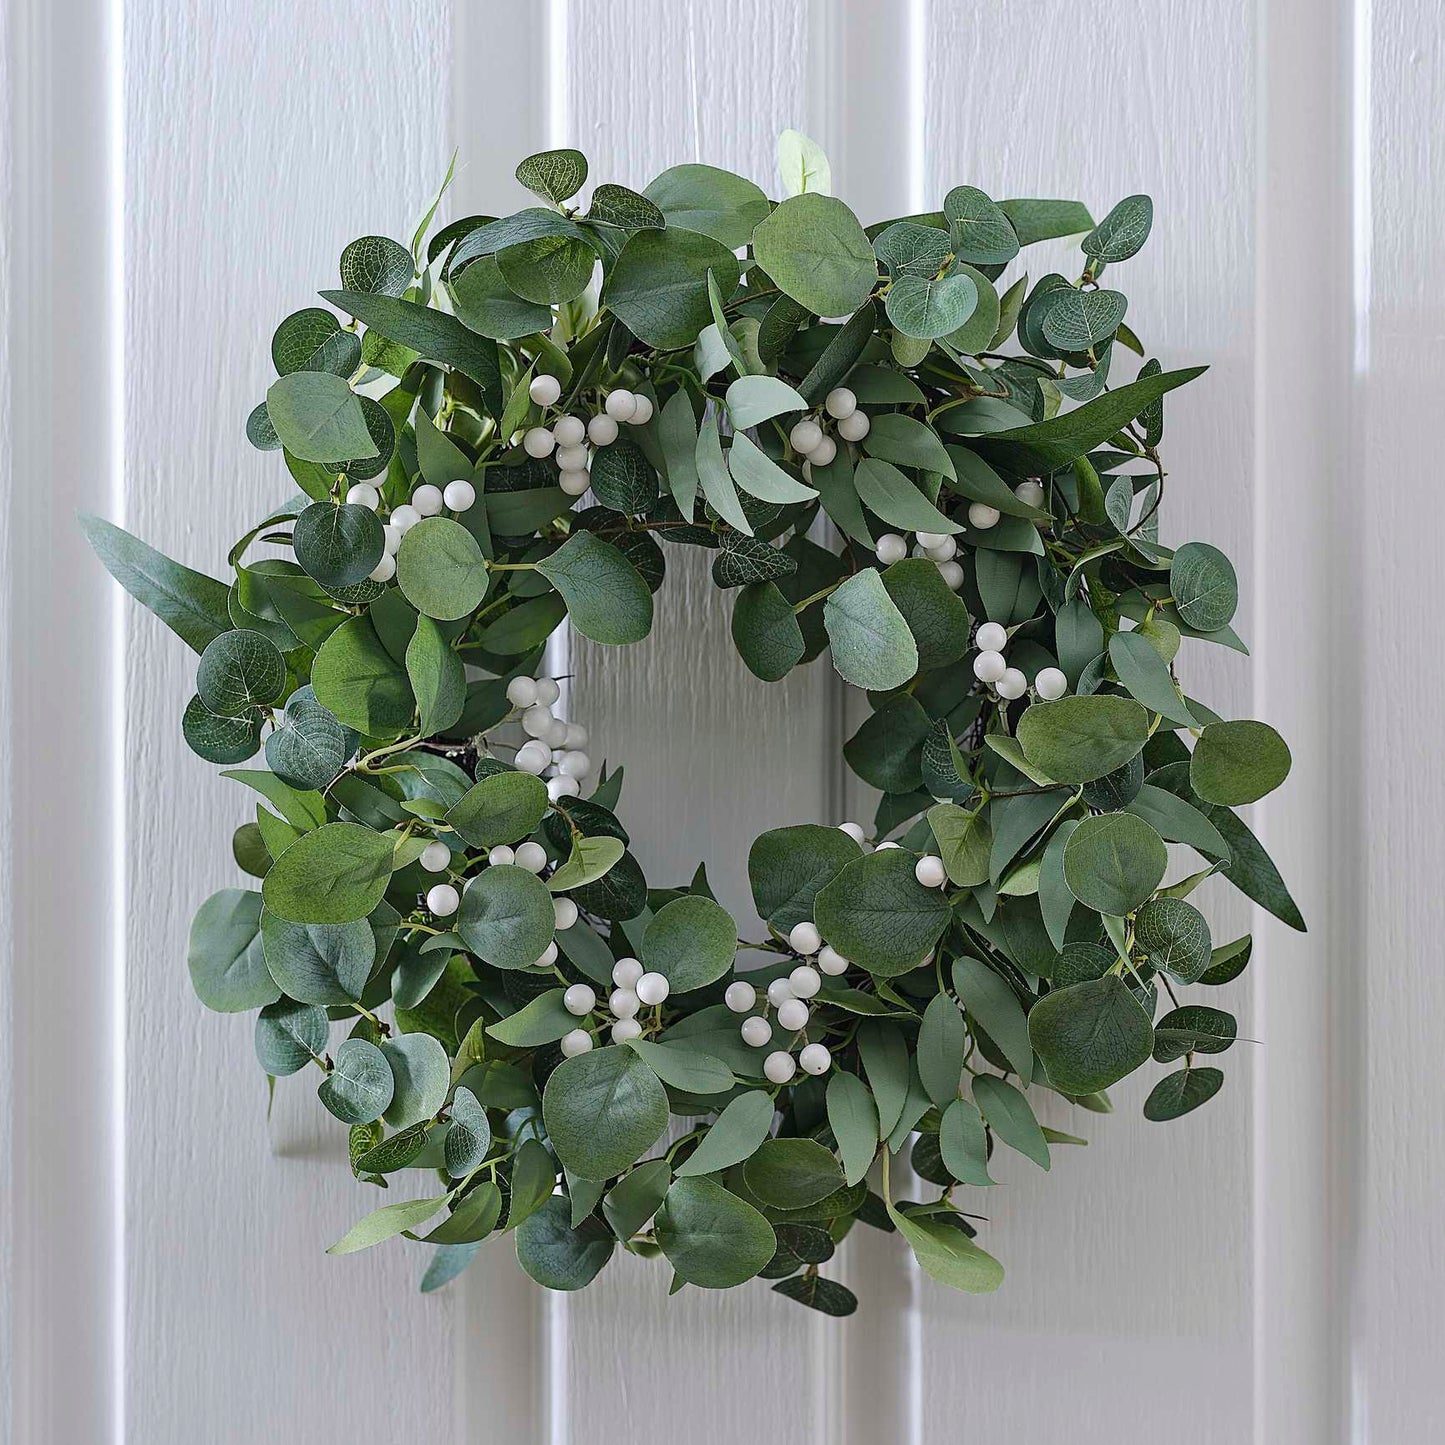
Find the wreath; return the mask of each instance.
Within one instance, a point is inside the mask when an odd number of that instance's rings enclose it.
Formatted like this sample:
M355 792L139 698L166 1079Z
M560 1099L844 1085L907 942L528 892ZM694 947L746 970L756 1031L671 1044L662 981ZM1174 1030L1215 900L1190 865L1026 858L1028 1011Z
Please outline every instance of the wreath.
M201 656L181 726L190 748L258 797L231 850L254 886L225 888L201 904L189 936L189 974L202 1004L225 1013L256 1010L255 1051L269 1081L316 1069L320 1103L348 1129L354 1177L384 1191L411 1169L435 1186L373 1211L331 1248L345 1254L401 1234L428 1246L424 1290L456 1276L491 1235L510 1232L524 1270L552 1290L585 1287L618 1250L666 1259L673 1287L729 1288L759 1276L804 1306L847 1315L856 1298L821 1272L855 1223L902 1235L929 1276L968 1292L997 1289L1003 1268L976 1240L999 1148L1049 1168L1054 1147L1085 1142L1039 1122L1028 1091L1107 1113L1109 1087L1151 1061L1169 1066L1143 1105L1153 1121L1183 1116L1219 1091L1236 1019L1177 990L1233 981L1250 960L1249 936L1217 946L1191 894L1216 873L1293 928L1305 926L1275 867L1238 812L1285 779L1291 754L1266 723L1223 720L1181 689L1175 659L1185 638L1237 650L1235 570L1208 542L1159 542L1165 395L1204 369L1164 370L1144 349L1109 278L1149 237L1152 202L1130 195L1096 224L1082 204L950 190L940 211L865 227L826 187L826 164L801 137L785 137L791 193L778 203L744 177L697 163L670 168L640 192L608 182L575 207L589 168L572 149L530 156L516 172L540 203L504 218L469 216L429 234L441 195L409 244L366 235L340 254L340 287L282 321L270 345L277 376L245 425L253 446L278 452L298 492L240 537L229 584L185 568L99 518L83 524L112 574ZM744 939L705 877L648 882L628 844L621 770L598 765L604 743L558 711L562 680L540 674L543 643L564 622L599 644L626 645L647 635L670 548L706 548L740 657L764 684L823 654L873 709L842 750L853 771L882 794L872 827L804 821L759 835L747 861L762 937ZM1079 274L1003 279L1025 247L1081 236ZM889 1166L905 1147L915 1201Z

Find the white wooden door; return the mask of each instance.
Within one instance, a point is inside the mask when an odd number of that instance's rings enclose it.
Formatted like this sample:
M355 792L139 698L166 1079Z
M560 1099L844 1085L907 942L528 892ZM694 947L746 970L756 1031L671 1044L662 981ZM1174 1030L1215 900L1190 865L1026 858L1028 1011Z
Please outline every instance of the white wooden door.
M1445 1141L1428 1082L1445 1019L1438 959L1441 773L1430 732L1443 695L1429 620L1435 589L1433 396L1442 367L1445 39L1431 0L550 0L540 5L341 0L10 0L0 53L9 124L0 129L0 372L6 383L3 753L8 927L0 933L3 1201L0 1211L0 1442L10 1445L347 1438L497 1442L872 1441L1389 1445L1435 1438L1445 1405L1438 1355L1445 1275L1438 1225ZM331 278L332 259L354 234L405 231L459 146L453 213L518 205L514 159L551 143L579 145L599 178L639 185L670 163L704 158L774 185L773 138L791 124L825 143L841 193L869 220L928 207L960 181L999 195L1079 196L1099 211L1132 190L1155 196L1155 236L1131 270L1132 317L1168 364L1210 361L1211 373L1172 408L1166 537L1210 537L1239 563L1253 658L1190 656L1203 695L1277 724L1295 746L1295 777L1254 821L1285 867L1313 931L1303 938L1223 897L1210 900L1217 931L1256 930L1256 962L1232 994L1247 1035L1219 1101L1170 1127L1145 1124L1131 1086L1046 1177L1020 1163L992 1199L989 1245L1009 1270L999 1295L956 1297L919 1276L892 1240L850 1239L842 1268L863 1302L850 1322L816 1320L761 1287L667 1300L663 1269L625 1258L581 1297L542 1296L496 1244L452 1291L421 1298L406 1249L335 1260L320 1253L360 1208L335 1136L305 1091L239 1087L215 1062L250 1050L249 1026L199 1009L181 962L194 902L232 878L223 840L239 805L187 757L174 719L189 688L186 657L81 554L72 509L99 510L203 569L276 494L275 468L241 444L240 422L265 383L268 328ZM728 658L725 605L699 567L674 567L653 639L621 656L574 645L570 705L633 776L627 813L645 863L680 873L703 858L724 900L746 910L746 841L779 821L838 820L867 806L835 762L842 691L823 665L768 689Z

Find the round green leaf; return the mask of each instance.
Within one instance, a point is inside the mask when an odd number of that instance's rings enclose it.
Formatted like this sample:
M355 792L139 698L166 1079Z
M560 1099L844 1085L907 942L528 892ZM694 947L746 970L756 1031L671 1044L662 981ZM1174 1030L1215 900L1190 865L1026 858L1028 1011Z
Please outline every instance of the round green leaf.
M191 926L188 947L188 966L193 989L204 1006L219 1012L240 1012L274 1003L281 994L266 967L260 935L261 895L253 890L225 889L209 897L196 913Z
M1128 299L1120 292L1108 290L1083 290L1067 287L1052 291L1041 303L1037 319L1048 342L1060 351L1068 353L1084 352L1113 336L1124 319Z
M1115 205L1095 229L1090 232L1080 244L1084 253L1099 262L1114 263L1128 259L1139 251L1147 239L1152 226L1153 206L1151 198L1146 195L1135 195L1126 198Z
M233 765L253 757L261 745L262 715L257 709L239 716L223 716L212 713L199 696L195 694L188 703L182 717L182 731L188 746L203 759L216 764Z
M462 1178L481 1165L490 1147L492 1132L486 1111L469 1088L458 1086L452 1100L450 1121L444 1143L445 1168L452 1178Z
M281 653L271 641L259 632L243 629L237 629L221 634L208 644L201 656L197 672L197 691L205 707L214 714L231 717L244 715L254 708L268 706L280 699L286 687L286 665Z
M257 1057L266 1073L274 1077L289 1076L324 1054L329 1034L329 1023L325 1010L318 1006L282 999L263 1008L257 1016L254 1039Z
M964 602L944 581L936 565L927 558L909 558L891 565L882 575L883 585L904 619L917 647L920 669L927 670L946 666L962 657L969 647L969 615Z
M614 1238L598 1220L588 1217L575 1230L571 1224L571 1202L565 1195L553 1195L521 1224L516 1233L516 1250L518 1261L529 1276L545 1288L562 1291L579 1290L590 1284L610 1259L615 1246Z
M469 950L485 962L501 968L527 968L539 958L553 938L555 922L551 896L545 884L533 874L515 865L492 865L466 887L457 918L457 931Z
M1065 1093L1083 1095L1105 1089L1150 1059L1154 1032L1147 1013L1119 977L1111 975L1052 991L1034 1005L1029 1015L1030 1037L1054 1087Z
M774 1138L763 1141L744 1166L744 1178L751 1193L764 1203L780 1209L801 1209L822 1199L845 1185L842 1169L830 1151L815 1140L803 1138Z
M780 290L821 317L852 315L867 300L878 278L875 254L861 224L845 203L835 197L807 193L786 199L755 229L752 239L755 257Z
M645 188L644 195L660 209L669 227L698 232L715 240L731 251L747 245L755 226L769 215L769 202L763 191L753 182L728 171L702 164L683 164L663 172Z
M1110 813L1086 818L1070 836L1064 850L1063 866L1067 887L1080 902L1099 913L1121 916L1133 912L1151 896L1164 876L1168 861L1167 848L1158 833L1140 818L1130 813Z
M380 561L385 548L382 523L370 508L355 504L336 505L328 501L318 501L307 506L296 519L293 528L293 546L297 560L311 577L326 587L347 587L363 581Z
M1146 902L1138 913L1135 924L1135 941L1151 966L1167 972L1185 984L1196 982L1211 964L1212 940L1208 923L1200 911L1185 900L1161 897Z
M584 155L576 149L556 149L533 154L523 159L515 169L516 179L534 194L559 206L577 193L585 183L588 175L588 164Z
M483 778L450 809L445 820L465 841L477 848L513 844L529 836L541 822L549 804L546 786L539 777L518 771L494 772Z
M585 1179L606 1180L629 1168L666 1130L669 1113L665 1087L635 1052L622 1046L609 1045L564 1061L549 1076L543 1095L543 1116L550 1141L565 1169Z
M958 269L941 277L905 274L896 278L890 287L885 306L888 318L904 336L930 341L948 335L964 325L978 306L979 296L975 282L967 272Z
M356 735L342 726L329 711L316 700L313 688L308 685L292 694L281 717L266 742L266 762L273 773L294 787L304 790L324 790L344 767L356 744Z
M579 632L599 643L615 646L635 642L646 636L651 629L653 614L652 595L640 574L617 549L588 531L576 531L559 549L538 563L536 569L550 580L567 603L568 615Z
M341 924L299 924L280 918L268 908L261 916L261 936L267 966L272 977L288 997L303 1003L322 1005L347 1005L360 1000L376 958L376 936L364 918Z
M574 237L555 235L534 238L500 250L495 258L500 273L510 290L525 301L549 307L572 300L586 290L597 262L597 254L587 242Z
M336 1054L334 1067L318 1087L318 1095L327 1110L344 1123L351 1125L368 1124L380 1118L392 1099L395 1086L392 1071L385 1056L378 1047L365 1039L351 1038L342 1043Z
M383 644L369 615L349 618L329 636L318 651L312 666L312 685L317 699L341 724L367 737L397 736L411 724L417 706L404 665Z
M704 327L713 322L707 284L710 272L725 300L736 288L739 276L738 261L729 248L704 234L670 226L664 230L647 229L632 234L613 266L602 300L634 336L651 346L668 351L693 344Z
M737 941L737 929L733 918L711 898L690 894L665 904L648 923L638 955L646 970L662 973L668 980L674 995L705 986L723 976L733 965Z
M363 236L349 243L343 251L340 260L340 278L344 289L401 298L410 285L414 275L414 261L406 247L389 238L380 236Z
M944 200L944 214L950 225L950 243L957 258L975 265L1000 265L1012 260L1019 252L1019 241L1005 212L982 191L974 187L960 186L950 191Z
M1191 758L1189 772L1191 789L1202 801L1234 807L1254 802L1280 785L1289 773L1292 761L1288 746L1274 729L1260 721L1241 720L1212 723L1203 729Z
M343 378L351 375L361 361L361 340L354 332L344 330L334 314L322 308L307 308L292 314L282 321L273 335L271 347L272 360L280 376L302 371L327 372Z
M1144 1116L1151 1121L1164 1122L1178 1118L1205 1103L1219 1092L1224 1080L1223 1071L1210 1067L1196 1069L1186 1068L1166 1076L1158 1082L1145 1101Z
M295 923L342 924L365 918L383 897L392 872L393 838L353 822L332 822L302 836L278 857L263 882L263 895L267 908L280 919Z
M453 276L450 286L458 316L473 330L485 337L507 341L549 330L552 323L551 307L525 300L513 291L504 278L496 257L487 256L475 259L458 275Z
M867 567L840 585L827 599L824 610L824 624L831 644L834 666L844 679L857 687L885 691L901 686L912 678L919 666L917 645L900 610L889 596L877 570Z
M888 977L910 971L932 950L948 925L951 908L940 890L922 887L914 875L914 858L902 849L876 851L849 864L817 895L813 914L824 939L846 958L877 976Z
M1064 697L1056 701L1035 703L1025 710L1015 732L1026 759L1049 777L1072 785L1091 781L1121 768L1140 752L1149 736L1149 715L1145 708L1131 699L1102 695Z
M477 541L467 528L449 517L429 517L412 527L404 536L397 554L397 582L404 596L419 612L440 620L455 620L469 615L481 602L489 585L486 564Z
M731 633L739 655L752 673L764 682L780 681L804 656L805 644L800 625L791 605L773 581L762 581L745 586L739 591L732 616Z
M863 854L858 843L839 829L813 824L802 824L767 831L756 838L749 851L748 870L754 903L758 913L780 932L787 933L797 922L811 921L817 892Z
M659 1246L679 1277L702 1288L730 1288L756 1276L773 1257L777 1242L772 1228L760 1212L710 1178L681 1178L674 1181L656 1218L655 1230Z
M1238 582L1233 565L1223 553L1207 543L1189 542L1180 547L1174 555L1170 568L1170 588L1176 610L1187 625L1201 632L1212 632L1226 626L1234 616L1239 600Z
M1155 1027L1153 1057L1158 1063L1170 1062L1192 1052L1211 1054L1227 1051L1237 1039L1237 1022L1232 1015L1222 1010L1200 1005L1190 1005L1171 1010L1160 1019Z
M390 1067L394 1082L393 1098L384 1113L385 1121L394 1129L400 1130L434 1116L444 1104L450 1081L450 1061L443 1043L428 1033L406 1033L384 1041L380 1048Z
M360 400L342 377L319 371L303 370L281 376L267 392L266 407L271 426L288 452L299 460L329 465L337 459L344 461L377 456L378 449L372 438Z
M626 187L611 183L605 183L594 188L587 216L588 220L624 229L663 228L667 223L664 213L649 199Z

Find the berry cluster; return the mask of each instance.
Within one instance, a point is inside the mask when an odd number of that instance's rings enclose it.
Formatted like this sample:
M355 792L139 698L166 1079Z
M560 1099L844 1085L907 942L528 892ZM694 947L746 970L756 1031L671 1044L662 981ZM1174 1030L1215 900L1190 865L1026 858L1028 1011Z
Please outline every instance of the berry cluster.
M669 996L670 986L668 979L661 973L645 971L639 960L631 956L618 959L611 970L614 988L607 998L606 1012L613 1020L609 1030L611 1042L618 1044L640 1037L644 1027L637 1017L642 1008L659 1008ZM597 994L589 984L580 983L569 986L563 997L564 1006L570 1014L590 1021L598 1006ZM590 1051L594 1046L594 1037L589 1027L579 1027L565 1034L559 1043L563 1054L570 1058ZM571 914L575 922L575 904Z
M793 451L803 458L806 466L829 466L837 456L837 441L825 432L824 425L828 419L834 420L837 436L848 442L860 443L870 430L871 423L867 414L858 409L857 396L849 388L840 386L827 393L822 411L815 417L807 417L794 424L789 433L789 443Z
M520 770L546 779L549 798L554 802L564 797L580 795L582 782L591 774L592 762L586 750L590 735L585 727L556 717L552 711L560 696L559 683L550 677L532 678L520 676L510 680L506 690L507 699L520 711L520 723L529 740L517 750L513 761Z
M522 448L535 460L554 455L560 472L559 487L569 496L582 496L590 486L588 441L595 447L605 447L616 441L621 423L639 426L647 425L653 414L653 402L646 395L619 388L609 392L604 399L603 410L586 421L571 415L563 415L550 424L530 427L522 436ZM529 385L529 396L534 403L545 409L555 406L561 397L561 386L556 377L544 374L534 378Z
M409 502L393 508L383 528L384 550L382 558L370 575L371 580L383 583L390 581L396 573L396 554L406 532L425 518L439 515L445 510L456 514L470 509L476 501L475 487L466 480L453 480L442 489L426 482L414 488ZM345 502L377 511L381 504L380 492L374 485L363 482L350 486Z
M979 680L992 688L999 698L1009 702L1021 698L1028 689L1028 680L1020 669L1009 666L1003 652L1008 642L1008 632L999 624L987 621L978 627L974 640L980 650L973 664L974 674ZM1033 687L1040 700L1051 701L1062 698L1068 690L1068 678L1060 668L1050 666L1042 669L1035 675Z

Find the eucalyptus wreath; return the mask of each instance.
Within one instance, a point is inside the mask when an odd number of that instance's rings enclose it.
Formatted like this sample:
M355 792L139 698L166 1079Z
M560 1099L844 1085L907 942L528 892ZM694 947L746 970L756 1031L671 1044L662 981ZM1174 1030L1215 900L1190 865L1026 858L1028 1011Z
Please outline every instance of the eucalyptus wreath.
M1224 720L1182 690L1175 663L1184 638L1237 650L1235 570L1208 542L1159 542L1165 395L1200 374L1146 356L1112 275L1149 237L1152 202L1130 195L1096 223L1083 204L950 190L940 211L865 226L828 189L826 160L807 141L785 136L782 202L741 176L698 163L672 167L639 192L607 182L578 207L588 162L572 149L529 156L516 172L540 203L507 217L468 216L430 233L440 195L409 244L366 235L341 252L339 287L280 323L270 345L277 377L245 425L253 446L279 452L298 494L248 529L230 552L230 583L192 571L96 517L85 530L111 573L201 656L181 727L191 748L257 797L231 848L252 886L226 888L202 903L189 936L189 975L203 1005L256 1013L254 1050L269 1081L315 1069L322 1106L347 1127L355 1179L384 1191L419 1169L432 1188L374 1210L331 1249L344 1254L401 1234L426 1246L425 1290L456 1276L491 1235L511 1232L522 1267L552 1290L585 1287L618 1250L666 1258L673 1286L732 1287L759 1275L792 1300L840 1316L857 1300L822 1270L854 1223L902 1235L929 1276L968 1292L996 1289L1003 1269L976 1241L1000 1148L1048 1170L1054 1148L1085 1142L1038 1121L1032 1101L1049 1091L1088 1111L1109 1111L1108 1087L1152 1061L1168 1066L1143 1105L1153 1121L1183 1116L1217 1094L1236 1019L1178 990L1233 981L1250 960L1249 936L1217 945L1191 894L1216 873L1293 928L1305 926L1276 868L1237 811L1283 782L1290 752L1266 723ZM595 643L624 646L648 635L670 548L706 549L742 661L765 684L822 655L872 706L843 756L881 796L871 828L806 821L762 833L747 857L761 937L743 938L699 867L687 882L646 880L619 809L623 785L541 668L544 642L564 622ZM1031 245L1082 238L1078 275L1006 276Z

